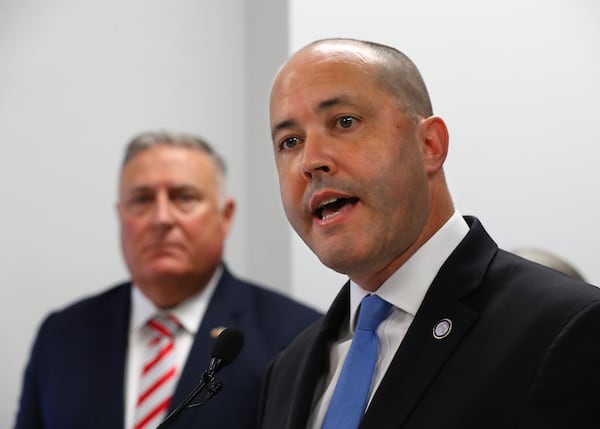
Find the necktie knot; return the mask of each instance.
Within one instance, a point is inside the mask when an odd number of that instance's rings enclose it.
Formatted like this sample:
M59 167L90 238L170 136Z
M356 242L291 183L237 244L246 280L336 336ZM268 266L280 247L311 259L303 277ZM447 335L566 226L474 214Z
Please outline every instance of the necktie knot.
M360 306L356 330L364 330L375 331L388 314L391 304L376 295L367 295L362 301Z
M172 338L175 337L176 333L181 326L179 322L176 317L170 314L157 314L147 322L148 327L150 328L155 336Z

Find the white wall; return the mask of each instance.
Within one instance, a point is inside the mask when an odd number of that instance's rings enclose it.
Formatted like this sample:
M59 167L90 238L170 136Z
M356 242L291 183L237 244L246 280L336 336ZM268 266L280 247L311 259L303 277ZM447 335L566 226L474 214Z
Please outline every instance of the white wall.
M232 1L146 0L83 2L72 0L1 0L0 7L0 133L3 148L0 158L0 193L2 197L0 255L0 283L4 294L3 310L0 314L0 331L3 339L0 393L0 428L12 426L23 369L36 328L48 312L127 278L118 243L118 227L114 210L119 162L126 141L139 131L161 128L197 133L212 142L229 163L229 189L238 201L238 215L226 250L226 260L234 272L280 289L288 287L288 265L273 263L273 256L254 244L262 237L260 244L286 260L285 254L288 244L287 226L280 207L269 140L266 110L267 91L273 74L287 54L286 3L275 0Z
M442 1L333 0L326 2L315 0L290 0L290 50L294 51L313 40L325 37L340 36L368 39L392 45L409 55L420 69L429 88L436 113L446 119L451 135L450 154L446 164L446 171L458 211L479 217L500 246L508 249L525 246L538 246L557 253L577 266L590 281L600 285L600 229L597 225L600 218L600 167L600 128L597 124L600 113L600 3L594 0L553 1L543 0L512 0L488 2L462 0ZM291 232L293 246L292 281L293 294L321 306L335 295L345 278L322 267L295 234Z

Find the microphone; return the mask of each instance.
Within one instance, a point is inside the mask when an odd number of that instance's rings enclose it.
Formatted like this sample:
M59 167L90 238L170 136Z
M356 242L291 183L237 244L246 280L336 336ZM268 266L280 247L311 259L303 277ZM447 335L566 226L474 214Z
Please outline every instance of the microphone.
M243 346L244 341L242 333L239 330L231 328L226 328L218 336L213 347L211 360L209 366L208 372L213 375L217 372L224 366L230 364L237 356Z
M209 367L202 375L201 381L190 393L159 425L157 429L166 428L178 415L182 413L185 409L202 405L217 394L223 386L222 382L215 380L215 374L221 369L232 362L237 357L243 346L244 340L241 331L233 328L225 328L216 339L212 351ZM189 404L205 387L209 392L201 403Z

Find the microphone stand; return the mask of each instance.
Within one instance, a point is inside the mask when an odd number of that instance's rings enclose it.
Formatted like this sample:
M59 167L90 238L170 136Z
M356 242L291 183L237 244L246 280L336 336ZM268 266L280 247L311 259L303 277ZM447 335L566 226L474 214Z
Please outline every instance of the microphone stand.
M217 394L222 389L223 383L215 380L215 374L224 366L232 362L234 358L238 355L243 345L243 337L240 331L232 328L226 328L218 336L212 351L212 357L207 370L203 372L200 382L196 388L158 425L156 429L163 429L187 408L201 406ZM190 405L191 401L204 389L207 389L207 393L203 401Z
M201 405L214 396L219 391L222 386L221 382L215 382L214 370L208 369L202 374L201 381L195 389L191 391L185 399L169 414L165 418L157 427L156 429L160 429L164 428L178 416L182 412L187 408L189 403L204 389L208 386L209 392L206 399L202 403L193 404L189 407L193 407Z

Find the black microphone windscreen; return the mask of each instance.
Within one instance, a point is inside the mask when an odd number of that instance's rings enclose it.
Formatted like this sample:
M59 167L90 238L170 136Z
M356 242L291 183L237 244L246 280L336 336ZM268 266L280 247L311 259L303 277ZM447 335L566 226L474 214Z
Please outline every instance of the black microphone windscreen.
M244 340L241 331L233 328L225 328L219 335L215 341L212 351L212 357L220 360L222 365L226 365L232 362L237 357L243 346Z

